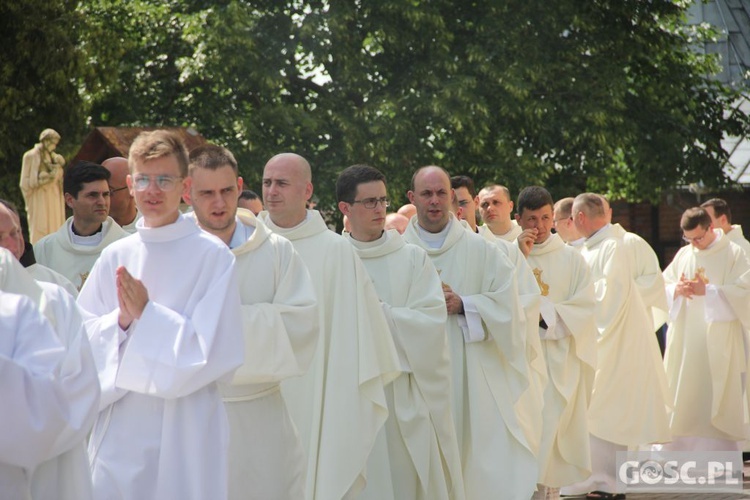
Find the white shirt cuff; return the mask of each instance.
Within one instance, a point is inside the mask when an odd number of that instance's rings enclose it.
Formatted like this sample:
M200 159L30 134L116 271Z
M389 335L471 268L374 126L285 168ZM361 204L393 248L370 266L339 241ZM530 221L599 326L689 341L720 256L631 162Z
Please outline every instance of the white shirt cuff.
M461 297L464 308L464 314L458 315L458 321L463 333L465 343L472 343L486 340L486 334L482 325L481 315L479 313L474 302L469 297Z

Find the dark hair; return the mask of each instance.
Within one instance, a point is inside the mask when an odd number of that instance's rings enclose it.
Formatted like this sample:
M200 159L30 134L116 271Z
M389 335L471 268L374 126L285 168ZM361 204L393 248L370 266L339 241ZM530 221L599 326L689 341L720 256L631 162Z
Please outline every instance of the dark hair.
M353 165L343 170L339 175L336 182L336 191L337 201L343 201L351 204L355 199L359 184L377 181L382 181L385 185L386 181L384 174L375 168L367 165Z
M726 201L720 198L713 198L708 200L700 205L701 208L712 207L716 218L725 215L729 224L731 224L731 211Z
M246 189L241 192L238 198L239 199L251 200L260 199L260 196L252 190L248 190Z
M705 209L700 207L693 207L686 210L683 213L680 220L680 226L683 231L689 231L698 227L707 228L711 225L712 221L709 215Z
M473 181L470 177L463 175L457 175L450 178L451 184L451 188L456 189L461 187L465 187L468 191L472 199L476 197L476 193L475 186Z
M523 211L526 209L531 210L538 210L549 204L551 209L554 209L554 202L549 192L544 188L540 186L530 186L523 189L519 194L515 208L518 215L523 215Z
M239 174L237 161L232 153L226 148L212 144L206 144L197 147L190 151L188 162L190 174L194 168L203 168L214 171L225 166L230 166L233 170L236 176Z
M99 164L87 161L79 161L66 169L64 173L63 182L63 192L72 196L77 199L78 194L83 188L83 184L102 180L107 181L111 178L111 173L106 168Z

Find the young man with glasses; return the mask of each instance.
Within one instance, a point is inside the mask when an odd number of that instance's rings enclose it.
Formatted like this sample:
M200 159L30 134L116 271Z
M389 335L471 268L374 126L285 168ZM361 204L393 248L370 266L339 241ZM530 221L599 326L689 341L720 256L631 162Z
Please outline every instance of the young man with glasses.
M669 308L668 339L665 362L670 387L676 398L670 427L675 440L664 448L675 451L692 450L740 451L739 444L746 439L744 420L746 361L746 338L743 332L750 330L750 309L747 304L750 293L750 263L745 252L719 229L714 229L710 216L705 208L694 207L684 211L680 221L684 241L689 243L680 249L664 273Z
M80 161L65 170L63 181L65 202L73 214L57 231L43 238L34 244L34 254L37 262L63 275L80 290L84 283L92 267L104 248L113 242L128 235L109 215L110 201L110 188L108 182L111 175L109 171L99 164L86 161Z
M128 188L126 180L129 173L128 160L122 157L113 157L102 162L102 166L110 172L111 176L108 181L110 189L110 215L127 233L132 234L136 232L135 225L140 216L136 206L134 197Z
M459 453L450 404L451 373L445 325L447 317L440 279L427 254L415 245L407 245L396 230L385 231L386 209L389 205L384 175L375 168L365 165L354 165L341 172L337 180L336 189L339 210L348 217L351 231L344 237L353 245L373 281L395 343L403 373L386 388L389 414L384 430L378 434L375 449L368 462L368 477L385 479L369 481L360 499L460 499L464 495ZM412 431L418 427L422 429L419 433Z
M141 133L131 145L127 183L143 216L136 224L137 233L104 249L77 301L88 314L87 326L102 389L101 409L88 443L95 498L137 498L222 499L227 497L228 422L216 382L227 379L242 362L244 350L239 299L233 255L221 241L200 229L193 220L179 214L181 197L189 187L187 152L178 135L160 130Z

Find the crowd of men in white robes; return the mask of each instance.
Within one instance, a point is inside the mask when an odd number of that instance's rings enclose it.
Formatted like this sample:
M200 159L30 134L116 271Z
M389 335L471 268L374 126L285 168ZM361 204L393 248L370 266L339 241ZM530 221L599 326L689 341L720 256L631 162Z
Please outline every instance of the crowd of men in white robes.
M26 250L18 213L10 203L0 203L0 364L6 426L0 438L0 489L3 497L41 499L367 499L390 500L559 498L560 494L597 498L625 498L615 479L616 452L656 444L672 450L739 450L747 435L745 372L748 361L750 247L725 202L715 199L685 211L680 222L686 244L663 273L653 250L643 239L612 223L608 200L591 192L555 202L543 186L523 188L514 203L507 188L495 183L475 192L472 180L429 165L413 173L408 205L390 214L386 176L368 164L348 167L335 179L338 208L347 221L342 236L331 231L319 212L306 207L314 192L310 164L291 152L275 155L263 168L262 200L245 190L235 157L228 149L208 144L188 152L178 137L167 131L142 132L127 157L67 167L64 180L65 200L73 215L55 232ZM654 332L668 323L666 359L662 359Z

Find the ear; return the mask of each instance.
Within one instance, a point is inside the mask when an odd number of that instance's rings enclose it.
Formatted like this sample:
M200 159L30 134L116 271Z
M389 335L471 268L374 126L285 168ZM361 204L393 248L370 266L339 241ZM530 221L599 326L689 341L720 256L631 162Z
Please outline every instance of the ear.
M479 199L479 195L475 196L474 200L473 200L477 208L479 208L480 204Z
M311 199L314 190L311 182L307 182L305 192L305 200L308 201Z
M69 193L65 193L64 196L65 203L68 207L72 209L73 207L73 201L75 198Z
M135 191L133 187L133 181L132 176L133 175L129 174L126 177L126 184L128 188L129 193L131 197L135 197Z
M239 175L237 179L238 193L241 193L243 189L244 182L242 177L240 176Z
M414 204L415 196L414 192L410 190L407 192L407 196L411 204Z
M513 201L509 201L508 203L511 211L513 210L514 206L514 205Z
M182 196L183 201L188 205L192 206L192 202L191 191L188 187L188 189L184 190Z
M514 216L516 222L520 224L521 218L519 214L517 212Z
M341 212L348 217L350 216L350 206L347 202L341 201L339 202L338 203L338 207Z
M183 181L183 186L182 197L186 204L192 204L187 200L190 200L190 189L192 185L192 178L190 177L186 177Z

